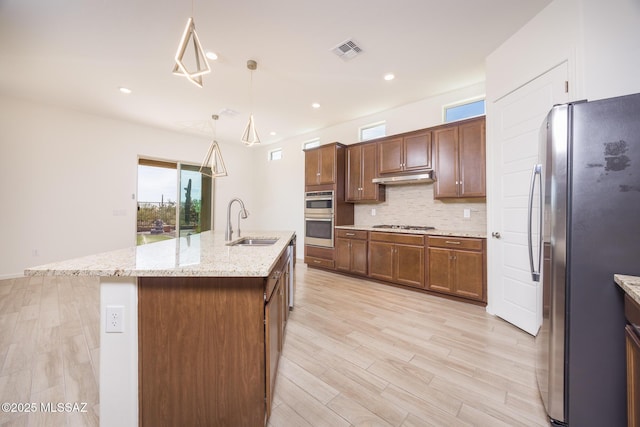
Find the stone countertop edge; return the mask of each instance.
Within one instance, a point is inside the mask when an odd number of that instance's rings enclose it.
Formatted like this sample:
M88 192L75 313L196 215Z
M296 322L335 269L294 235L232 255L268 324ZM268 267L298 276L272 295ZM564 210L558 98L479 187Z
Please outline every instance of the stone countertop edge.
M363 230L369 231L397 233L414 234L423 235L442 236L459 237L486 238L486 233L480 232L472 232L458 231L434 229L430 230L412 230L402 229L380 228L375 228L371 226L342 225L334 228L340 229Z
M229 246L224 239L224 233L207 231L199 234L101 253L27 268L23 273L27 276L82 276L115 277L267 277L286 248L289 242L295 235L295 231L243 231L242 238L277 238L278 242L269 246Z
M617 284L632 298L640 305L640 277L617 274L614 274L614 279Z

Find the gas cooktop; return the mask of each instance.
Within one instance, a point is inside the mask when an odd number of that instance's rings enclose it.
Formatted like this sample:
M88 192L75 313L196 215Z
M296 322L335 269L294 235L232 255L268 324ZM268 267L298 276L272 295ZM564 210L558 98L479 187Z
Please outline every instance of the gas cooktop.
M423 226L401 225L390 225L382 224L380 225L374 225L373 228L384 228L393 229L414 230L430 230L434 229L434 227L428 226Z

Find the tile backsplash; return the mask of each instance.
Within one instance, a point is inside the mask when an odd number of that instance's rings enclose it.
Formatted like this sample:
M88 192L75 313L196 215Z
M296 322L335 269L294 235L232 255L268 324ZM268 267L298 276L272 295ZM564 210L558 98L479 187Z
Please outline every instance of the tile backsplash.
M437 229L476 232L486 232L487 217L485 199L461 199L433 200L434 184L413 184L409 185L391 185L386 187L386 199L385 203L369 204L355 204L354 221L356 225L369 226L379 224L398 224L432 226ZM469 209L471 218L464 218L464 209ZM376 210L376 216L371 215L372 208Z

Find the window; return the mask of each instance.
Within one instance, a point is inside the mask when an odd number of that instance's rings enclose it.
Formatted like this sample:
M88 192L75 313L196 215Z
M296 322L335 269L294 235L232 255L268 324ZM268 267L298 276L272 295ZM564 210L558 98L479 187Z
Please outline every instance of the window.
M138 187L137 198L138 202L137 217L137 245L189 235L211 229L212 207L212 178L199 173L199 166L170 161L155 160L140 158L138 164Z
M485 99L473 101L444 107L444 122L451 122L473 117L480 116L485 114Z
M277 160L281 160L283 157L283 153L282 148L279 148L271 150L268 153L268 157L269 161Z
M377 138L386 136L386 122L382 121L384 122L379 122L364 126L360 128L359 133L360 133L359 138L360 141L365 141Z
M320 145L320 140L319 138L315 138L317 139L310 140L303 143L303 149L309 149L317 147L321 146Z

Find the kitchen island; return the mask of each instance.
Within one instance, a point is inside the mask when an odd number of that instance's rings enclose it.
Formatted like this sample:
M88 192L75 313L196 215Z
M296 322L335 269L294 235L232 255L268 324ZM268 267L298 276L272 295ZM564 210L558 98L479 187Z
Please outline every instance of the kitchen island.
M100 280L100 426L246 425L251 426L265 425L270 413L276 371L288 313L290 284L293 280L290 267L294 257L295 232L245 232L251 237L276 239L274 244L263 246L234 246L226 244L223 233L211 232L30 268L24 272L29 275L99 276Z

